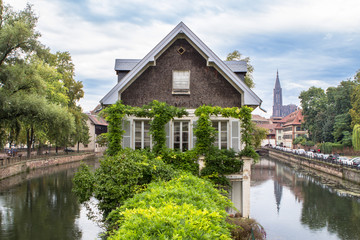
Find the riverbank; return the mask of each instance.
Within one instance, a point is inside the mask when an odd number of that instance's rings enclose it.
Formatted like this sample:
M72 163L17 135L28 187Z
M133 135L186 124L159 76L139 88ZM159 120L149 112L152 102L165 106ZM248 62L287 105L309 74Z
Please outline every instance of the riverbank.
M24 160L16 162L0 167L0 180L25 172L32 170L51 166L55 166L75 162L80 161L86 158L94 156L99 155L99 153L89 152L79 153L70 153L67 155L44 157L38 159Z
M263 151L262 154L267 154L269 157L278 159L282 161L293 163L298 165L308 167L315 170L320 171L329 175L338 177L351 182L358 184L360 184L360 171L353 169L347 167L343 165L339 165L307 158L303 156L294 155L290 153L284 152L279 151L275 149L266 149L266 151Z

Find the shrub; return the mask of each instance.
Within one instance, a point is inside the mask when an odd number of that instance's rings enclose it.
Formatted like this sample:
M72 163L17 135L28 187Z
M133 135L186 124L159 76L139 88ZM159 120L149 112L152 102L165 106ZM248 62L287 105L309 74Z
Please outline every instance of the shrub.
M206 164L204 170L203 168L201 172L201 176L208 178L214 182L215 184L227 186L229 185L229 181L226 177L226 175L235 173L240 171L243 165L243 161L237 156L235 150L228 150L224 149L220 150L215 147L212 147L210 152L205 156L205 160Z
M165 163L172 165L174 169L186 171L190 172L195 175L198 175L199 170L199 166L197 162L198 158L197 152L194 150L189 150L184 152L176 151L172 149L165 149L160 156Z
M73 181L74 185L73 191L78 195L80 202L85 202L93 195L99 201L98 206L101 211L103 211L105 216L111 211L117 207L121 206L126 200L138 192L145 188L147 184L154 180L169 180L174 176L175 172L172 167L166 164L159 158L149 158L144 152L127 149L123 149L115 156L107 156L101 160L99 168L93 173L85 168L77 173L76 173Z
M111 233L111 239L215 239L230 239L230 232L225 220L227 215L225 211L225 207L231 207L232 203L229 199L221 194L221 192L215 189L213 184L206 180L199 178L185 172L183 175L168 182L156 182L149 184L146 191L136 195L132 198L127 200L124 205L111 212L108 219L111 228L119 227L119 229Z

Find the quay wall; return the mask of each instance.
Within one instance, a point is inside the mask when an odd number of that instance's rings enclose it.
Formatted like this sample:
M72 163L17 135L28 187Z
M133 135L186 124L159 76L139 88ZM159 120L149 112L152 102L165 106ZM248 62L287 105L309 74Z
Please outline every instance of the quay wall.
M338 177L355 183L360 184L360 171L355 169L348 168L347 166L330 163L308 158L303 156L293 155L293 154L280 151L273 149L268 149L269 158L270 157L283 161L288 162L320 171L330 175Z
M80 155L58 156L51 157L44 159L25 160L11 164L3 166L0 167L0 180L13 176L26 171L52 166L55 166L69 163L73 162L80 161L88 157L94 156L97 154L95 153L84 153Z

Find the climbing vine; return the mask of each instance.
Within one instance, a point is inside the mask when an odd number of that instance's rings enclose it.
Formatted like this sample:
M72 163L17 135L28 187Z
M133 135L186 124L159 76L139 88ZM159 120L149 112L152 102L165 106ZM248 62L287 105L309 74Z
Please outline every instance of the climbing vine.
M166 136L165 125L172 119L176 117L180 118L188 114L185 108L178 108L156 100L153 100L152 102L141 107L133 107L124 105L119 101L103 110L102 114L108 122L109 126L109 130L106 136L108 143L107 155L113 156L122 149L121 144L125 132L122 128L122 122L125 116L145 117L151 119L150 124L150 133L154 142L153 151L158 154L162 152L166 149Z
M210 116L216 116L221 115L226 118L230 117L235 118L240 120L241 124L241 140L245 145L244 149L240 152L239 156L247 156L256 159L260 156L255 152L254 147L253 125L251 120L251 116L252 108L245 106L241 108L233 107L235 108L223 108L216 106L215 107L203 105L196 109L195 114L199 118L195 132L195 136L197 137L196 148L200 154L204 154L210 149L213 144L215 140L215 134L216 132L211 123Z

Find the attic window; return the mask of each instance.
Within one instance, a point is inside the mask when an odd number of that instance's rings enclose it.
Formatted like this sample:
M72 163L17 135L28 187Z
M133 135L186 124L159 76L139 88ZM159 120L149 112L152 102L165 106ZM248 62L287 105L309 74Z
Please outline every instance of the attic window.
M180 47L177 51L181 56L184 52L185 53L186 50L182 47Z
M177 70L173 70L173 89L172 93L175 94L190 94L190 70L181 71Z

